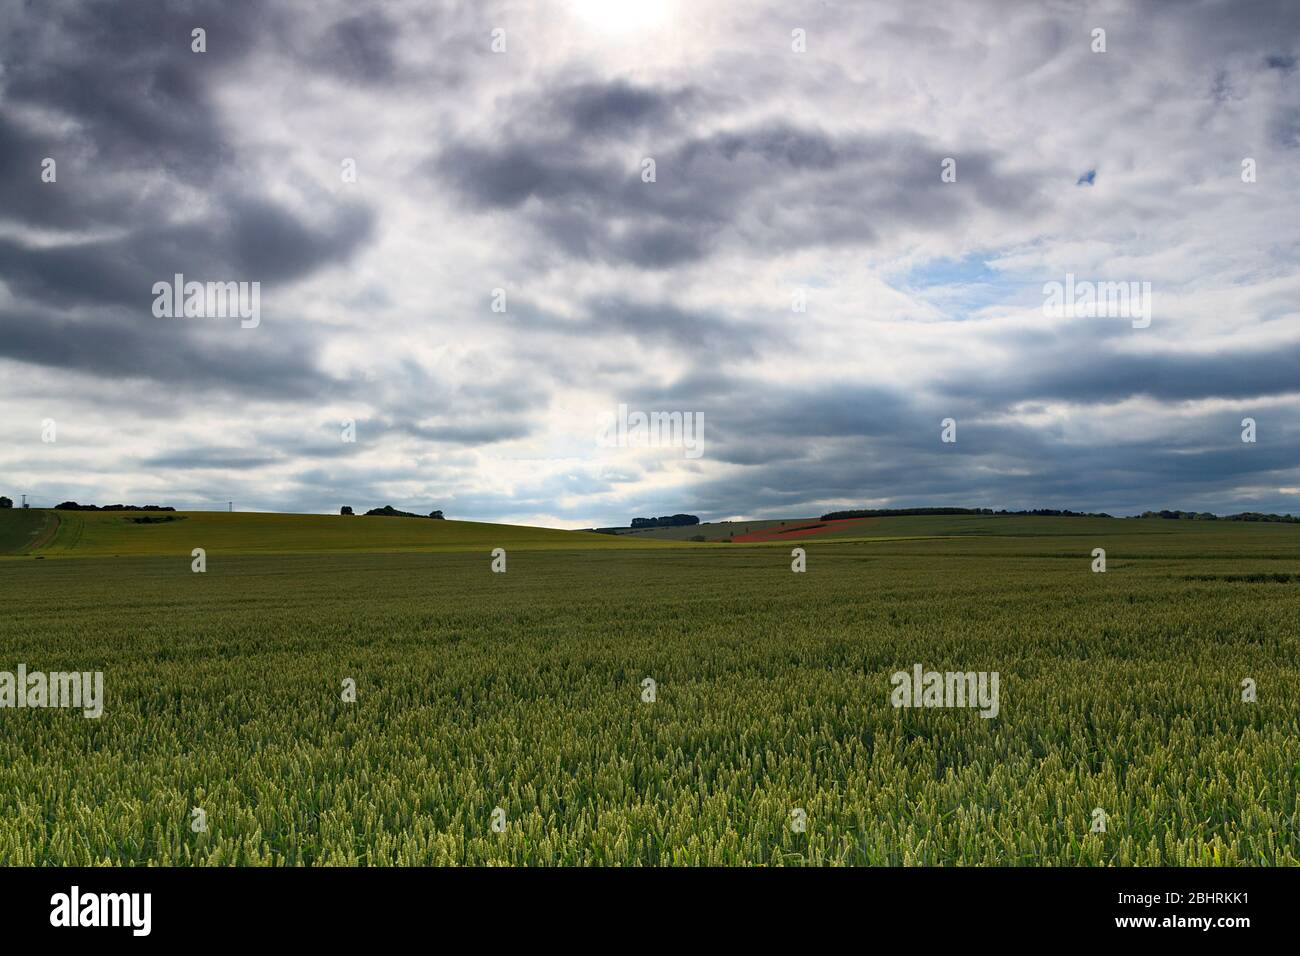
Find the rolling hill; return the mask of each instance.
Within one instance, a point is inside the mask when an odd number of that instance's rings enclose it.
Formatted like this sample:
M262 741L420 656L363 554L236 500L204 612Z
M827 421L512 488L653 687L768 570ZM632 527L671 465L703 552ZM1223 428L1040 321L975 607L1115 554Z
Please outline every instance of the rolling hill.
M484 551L499 547L513 550L673 548L673 542L645 541L592 533L487 523L416 518L220 512L95 512L12 509L0 512L0 555L89 556L188 554L194 547L221 553L254 553Z
M1095 543L1131 553L1147 553L1157 539L1161 550L1211 554L1248 546L1258 556L1292 554L1300 543L1300 525L1077 517L980 515L892 516L824 522L816 518L723 522L613 534L488 523L417 518L221 512L86 512L17 509L0 511L0 557L66 557L187 555L195 548L230 554L461 552L507 550L584 550L760 548L812 547L821 544L904 545L943 541L947 550L965 550L964 542L986 541L981 547L1015 546L1014 541L1074 542L1071 547L1090 549Z

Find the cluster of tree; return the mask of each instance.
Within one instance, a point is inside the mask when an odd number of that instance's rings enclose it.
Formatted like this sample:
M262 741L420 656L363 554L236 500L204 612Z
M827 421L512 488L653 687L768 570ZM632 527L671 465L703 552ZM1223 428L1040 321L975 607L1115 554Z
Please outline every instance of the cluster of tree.
M55 506L54 510L75 511L132 511L165 512L175 511L175 507L152 505L139 506L131 505L115 504L103 506L97 506L92 504L82 505L72 501L65 501Z
M438 520L445 520L442 510L432 511L426 516L416 514L395 509L390 504L380 508L376 508L366 512L365 516L388 516L417 518L422 517ZM343 506L340 511L340 515L353 515L355 511L349 506Z
M11 509L13 506L13 500L4 496L0 496L0 509Z
M699 517L686 514L676 514L676 515L653 518L633 518L630 527L636 529L684 526L696 525L700 523Z
M1113 518L1114 516L1108 513L1102 512L1093 513L1089 512L1078 512L1066 509L1033 509L1015 511L999 510L992 513L1000 515L1084 517L1105 518Z
M828 513L819 517L822 521L869 517L935 515L982 515L1095 517L1111 518L1109 513L1092 513L1055 509L1039 509L1012 511L1003 509L938 507L934 508L873 509L848 510Z
M1172 510L1142 512L1140 518L1157 518L1177 520L1236 521L1257 522L1300 523L1300 517L1289 515L1270 514L1254 512L1246 512L1225 516L1220 516L1207 512L1196 513L1192 512Z

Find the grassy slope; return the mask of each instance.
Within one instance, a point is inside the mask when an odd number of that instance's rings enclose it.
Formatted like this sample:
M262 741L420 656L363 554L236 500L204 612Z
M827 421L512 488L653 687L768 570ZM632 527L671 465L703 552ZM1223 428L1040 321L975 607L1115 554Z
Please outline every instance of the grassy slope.
M0 509L0 555L24 553L43 538L51 528L56 519L53 512L36 509Z
M177 521L155 524L135 524L131 519L141 513L105 512L59 512L60 525L55 536L39 553L46 556L187 555L196 547L211 553L377 552L446 551L565 549L612 549L673 547L662 542L632 540L590 533L472 522L386 517L298 515L208 512L176 512ZM4 546L6 542L24 540L22 530L11 529L12 517L0 514L0 554L18 552L18 548ZM33 510L28 515L51 514Z

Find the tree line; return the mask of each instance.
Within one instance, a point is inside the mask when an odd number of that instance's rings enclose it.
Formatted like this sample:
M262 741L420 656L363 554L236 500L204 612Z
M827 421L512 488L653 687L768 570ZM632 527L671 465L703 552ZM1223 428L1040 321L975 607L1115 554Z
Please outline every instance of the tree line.
M637 529L684 526L696 525L701 522L697 516L685 514L675 514L675 515L652 518L632 518L630 528Z
M386 516L435 519L436 520L445 520L442 510L431 511L427 516L399 510L394 508L390 504L367 511L364 516ZM353 509L349 506L343 506L340 510L340 515L354 515Z

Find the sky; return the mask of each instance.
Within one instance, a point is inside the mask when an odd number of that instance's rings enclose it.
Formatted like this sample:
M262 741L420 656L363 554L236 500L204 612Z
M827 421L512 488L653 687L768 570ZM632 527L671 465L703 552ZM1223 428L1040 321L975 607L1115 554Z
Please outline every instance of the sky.
M581 529L685 511L709 519L807 516L846 507L1066 508L1122 514L1158 509L1300 512L1300 2L1040 2L752 3L699 0L355 3L47 2L0 5L0 493L48 507L62 500L321 513L381 506L472 519ZM157 285L185 281L257 284L258 314L159 315ZM1047 309L1048 287L1122 281L1147 311ZM679 414L685 432L642 428L637 414Z

